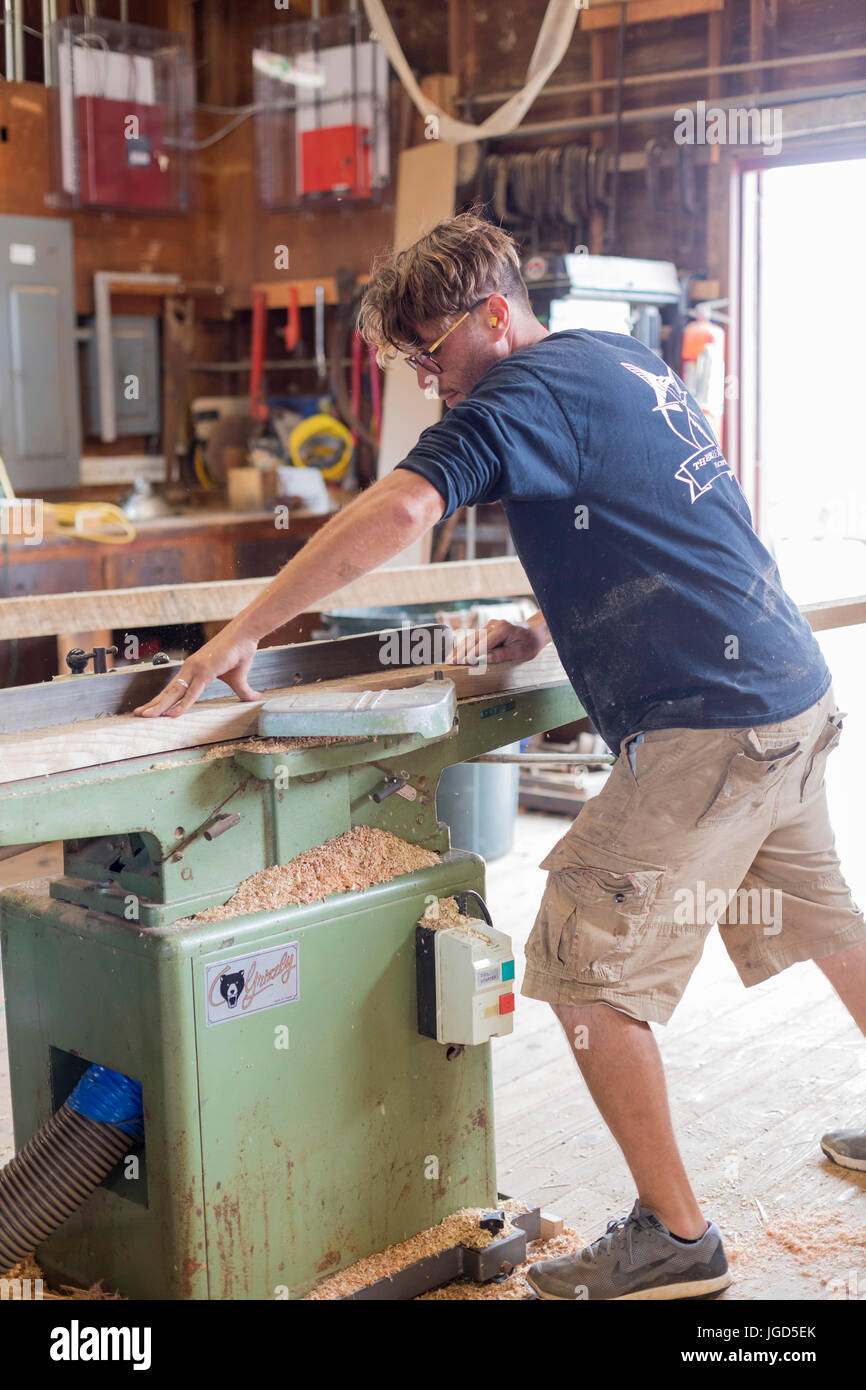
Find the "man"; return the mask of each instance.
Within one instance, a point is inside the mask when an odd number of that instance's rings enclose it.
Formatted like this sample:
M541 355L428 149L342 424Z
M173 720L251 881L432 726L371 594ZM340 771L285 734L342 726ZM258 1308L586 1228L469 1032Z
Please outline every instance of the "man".
M715 1293L731 1282L718 1228L701 1215L673 1137L660 1055L649 1024L671 1017L715 920L744 984L758 983L797 961L814 958L866 1032L866 927L841 876L826 808L823 765L841 729L827 669L810 629L782 588L776 567L752 529L746 501L697 405L671 370L647 348L623 335L572 331L550 335L533 315L513 242L503 231L467 213L444 223L373 274L358 323L383 360L405 351L422 390L435 383L448 409L403 462L324 527L251 606L182 666L179 678L139 713L181 715L218 674L244 699L255 698L246 676L259 639L322 597L384 562L460 506L499 499L541 610L525 625L494 622L487 629L488 660L527 660L552 639L576 692L618 759L607 782L544 862L550 877L528 946L523 994L551 1003L595 1101L625 1156L639 1192L634 1208L580 1254L532 1266L530 1282L541 1299L691 1298ZM824 1144L843 1162L853 1140L825 1135Z

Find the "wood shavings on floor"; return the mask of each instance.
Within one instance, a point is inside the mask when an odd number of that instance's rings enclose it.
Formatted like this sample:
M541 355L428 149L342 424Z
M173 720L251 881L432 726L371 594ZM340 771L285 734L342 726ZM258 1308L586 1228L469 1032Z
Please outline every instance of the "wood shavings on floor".
M258 872L242 882L233 896L223 905L210 908L185 922L218 921L233 917L319 901L333 894L364 890L372 886L440 863L440 855L404 841L391 833L377 828L357 826L337 837L302 853L285 865L278 865Z
M61 1285L59 1291L49 1288L41 1269L33 1256L28 1256L16 1264L1 1277L10 1280L30 1281L31 1299L22 1301L125 1301L120 1294L104 1292L101 1280L87 1289L69 1285ZM41 1287L37 1281L41 1281Z
M462 935L478 940L488 945L492 945L491 938L482 931L479 926L480 919L461 914L456 897L441 898L429 904L421 920L422 925L434 930L456 930Z
M413 1263L461 1244L473 1249L483 1249L495 1239L493 1235L481 1229L478 1223L487 1210L483 1208L464 1208L450 1215L437 1225L383 1251L367 1257L332 1276L306 1295L305 1301L337 1300L383 1278L391 1277ZM516 1229L507 1218L528 1209L523 1203L510 1198L496 1209L506 1213L506 1224L500 1236L513 1234Z
M724 1246L733 1274L771 1271L781 1255L793 1256L802 1277L811 1279L825 1291L840 1281L844 1284L850 1266L863 1266L866 1261L866 1227L850 1227L839 1212L815 1211L809 1213L791 1212L759 1221L757 1228L743 1234L735 1230L723 1230Z

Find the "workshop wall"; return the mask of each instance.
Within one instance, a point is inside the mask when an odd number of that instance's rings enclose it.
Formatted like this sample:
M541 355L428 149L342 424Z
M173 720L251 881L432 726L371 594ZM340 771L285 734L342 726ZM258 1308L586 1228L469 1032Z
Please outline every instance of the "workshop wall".
M866 75L866 58L845 59L845 49L866 47L866 10L861 0L769 0L763 5L744 0L727 0L723 11L626 26L624 70L629 77L765 59L783 59L801 53L834 51L829 61L666 83L648 83L624 88L623 111L715 100L719 98L853 80ZM621 177L616 236L608 248L612 253L674 260L682 268L700 269L725 283L727 267L728 173L730 150L716 146L710 162L695 167L695 212L688 216L681 206L673 170L663 168L655 201L649 198L644 171L627 172ZM455 61L462 94L501 91L521 82L538 29L541 6L533 0L507 0L499 5L459 5L462 26ZM615 27L580 33L549 83L551 88L616 75L618 33ZM543 94L525 118L526 125L616 111L615 88L596 93ZM614 134L610 126L601 134L587 130L528 136L497 142L489 148L503 154L574 142L613 145ZM642 152L653 137L667 143L672 139L672 118L668 116L621 126L620 148L625 152ZM472 118L480 121L494 106L477 103L468 108ZM590 251L602 251L600 225L590 243Z
M248 307L252 282L274 277L274 245L289 244L292 275L332 274L338 265L361 273L390 237L392 209L309 214L264 214L258 207L254 178L252 121L194 159L192 212L185 217L131 216L90 212L54 213L49 205L50 183L45 91L39 82L0 83L0 212L70 216L73 225L78 313L92 310L92 275L98 268L177 272L191 281L223 283L226 308ZM801 51L866 46L866 11L861 0L776 0L761 7L746 0L727 0L724 11L627 26L624 70L631 76L758 58L783 58ZM388 8L409 60L419 76L452 70L457 76L469 119L481 120L493 107L477 102L478 94L512 88L523 78L543 11L539 0L508 0L471 5L465 0L388 0ZM655 206L651 204L642 170L621 176L616 236L606 248L621 254L659 257L724 278L728 187L719 160L696 167L694 212L684 212L671 171L662 171ZM275 10L273 0L211 0L203 6L181 0L131 0L130 21L188 31L194 40L198 101L232 107L252 100L249 50L257 29L305 19L310 0L293 0L290 11ZM770 90L862 77L866 60L835 57L831 62L666 84L649 83L624 89L623 110L681 103L763 89ZM550 86L616 75L617 30L613 28L579 34ZM542 96L526 118L530 124L615 110L614 89L602 92ZM489 147L500 154L571 142L613 144L611 128L601 134L586 130L517 137ZM621 149L640 153L653 136L670 141L669 117L621 127ZM199 139L211 133L228 119L215 113L198 114ZM40 70L40 41L30 37L27 48L28 74ZM590 250L601 250L601 225L595 225ZM408 132L412 113L404 108L398 122ZM334 0L323 12L345 8ZM99 10L111 18L111 4Z

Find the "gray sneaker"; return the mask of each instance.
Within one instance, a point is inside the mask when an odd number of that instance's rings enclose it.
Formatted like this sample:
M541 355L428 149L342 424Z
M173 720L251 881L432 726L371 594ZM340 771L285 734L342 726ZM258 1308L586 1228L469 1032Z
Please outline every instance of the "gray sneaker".
M732 1283L718 1227L712 1221L699 1241L686 1243L675 1238L649 1208L641 1206L639 1199L628 1216L608 1222L607 1233L573 1255L535 1263L526 1274L527 1282L540 1299L564 1301L635 1300L663 1300L705 1298L715 1295Z
M840 1165L855 1170L866 1171L866 1130L849 1129L832 1131L824 1135L821 1140L821 1149L831 1160Z

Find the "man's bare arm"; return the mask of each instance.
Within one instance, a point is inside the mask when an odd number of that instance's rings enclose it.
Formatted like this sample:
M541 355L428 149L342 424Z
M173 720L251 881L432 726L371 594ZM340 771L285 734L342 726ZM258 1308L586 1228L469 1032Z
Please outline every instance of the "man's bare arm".
M214 679L221 676L242 699L256 699L260 693L248 686L247 673L260 639L335 591L400 553L439 521L446 506L441 495L424 477L409 470L399 468L380 480L333 517L280 572L264 591L213 639L184 662L178 674L159 696L134 712L147 717L182 714Z

